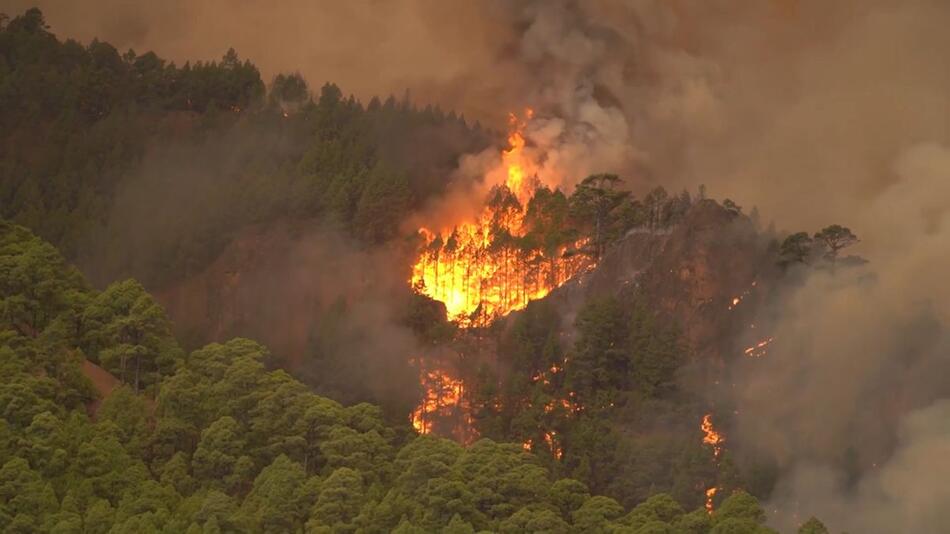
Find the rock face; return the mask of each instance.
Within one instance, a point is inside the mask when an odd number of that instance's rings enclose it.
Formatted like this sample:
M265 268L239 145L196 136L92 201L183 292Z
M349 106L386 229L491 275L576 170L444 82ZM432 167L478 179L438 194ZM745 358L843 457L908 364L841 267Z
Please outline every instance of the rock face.
M551 297L563 311L568 324L586 299L620 294L624 288L635 288L642 292L659 317L677 324L696 358L718 364L735 352L734 340L742 329L748 328L755 306L762 299L776 274L768 239L758 232L748 217L725 208L710 200L703 200L694 205L679 224L668 230L658 231L635 230L629 233L607 253L595 269L552 293Z
M703 201L690 211L683 223L675 228L651 266L643 275L641 286L649 299L662 315L672 318L682 329L697 357L722 361L739 331L747 327L747 323L775 276L773 255L767 240L760 235L749 218L730 211L711 201Z

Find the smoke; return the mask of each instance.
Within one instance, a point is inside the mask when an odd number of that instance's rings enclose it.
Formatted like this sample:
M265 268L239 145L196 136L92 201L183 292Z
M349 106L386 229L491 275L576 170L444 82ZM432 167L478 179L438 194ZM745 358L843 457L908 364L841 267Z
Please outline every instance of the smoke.
M739 371L735 443L776 461L780 476L769 507L780 512L773 520L786 529L815 513L836 529L864 532L935 532L947 524L944 458L950 446L946 416L950 369L950 290L944 273L950 261L950 124L945 95L950 88L950 36L943 30L950 19L950 5L924 0L915 2L626 2L578 3L576 9L551 8L530 27L553 37L537 39L531 29L524 34L525 50L545 49L539 99L572 131L587 127L586 135L554 135L550 154L582 154L575 160L603 171L621 169L637 189L657 181L669 188L708 185L713 194L756 206L783 227L813 231L835 222L850 226L864 239L857 251L872 261L866 268L813 272L785 298L771 333L777 341L766 357ZM629 152L617 159L597 134L621 140ZM578 137L607 152L572 150ZM610 129L610 121L589 118L619 116L622 128Z
M773 458L783 474L771 502L783 521L798 513L819 515L837 528L863 532L936 532L950 520L945 508L944 457L950 450L946 399L950 398L950 333L948 328L950 293L943 272L950 259L950 202L946 192L950 179L950 149L929 143L906 150L892 166L895 181L861 213L851 214L866 237L866 250L873 262L866 267L813 272L782 303L770 333L776 340L764 358L746 363L737 376L737 440L747 450Z
M528 148L544 181L567 188L589 172L621 172L636 191L659 183L671 189L707 184L710 194L757 208L784 229L813 231L832 222L849 226L863 239L857 251L872 262L862 269L814 272L783 301L769 354L743 370L737 385L737 437L775 459L782 469L771 507L820 515L835 527L860 532L933 532L950 521L946 516L947 414L950 299L945 267L950 264L950 111L946 102L950 89L950 4L941 0L799 0L641 0L441 2L420 0L377 2L130 2L115 0L79 3L40 1L55 32L87 40L96 34L124 48L149 49L176 60L217 57L231 45L264 69L265 76L299 69L313 85L329 79L361 97L409 89L414 100L436 102L503 128L506 113L531 106L538 112L527 127ZM498 165L496 152L463 158L459 176L479 177ZM447 218L470 206L471 192L460 185L438 209ZM26 2L6 0L0 11L19 12Z
M173 317L179 331L194 345L240 336L258 340L270 348L279 366L294 373L320 393L347 404L370 402L380 405L395 419L403 420L417 396L417 376L406 363L422 351L405 317L410 294L405 282L408 272L379 266L408 265L408 261L397 248L381 247L369 249L356 246L351 239L317 220L281 221L244 229L211 264L195 275L160 289L155 295Z
M187 61L218 59L232 46L261 69L266 81L280 72L300 72L313 87L330 80L366 102L373 96L394 94L399 98L408 89L416 102L438 103L502 125L508 109L498 103L510 103L518 93L516 64L505 59L514 37L506 5L499 0L478 3L423 0L336 2L246 0L239 2L225 0L152 2L145 0L93 0L82 2L66 0L0 0L0 11L12 16L36 5L42 9L53 31L62 38L71 37L86 43L95 37L110 42L121 51L132 48L141 53L151 50L180 65Z

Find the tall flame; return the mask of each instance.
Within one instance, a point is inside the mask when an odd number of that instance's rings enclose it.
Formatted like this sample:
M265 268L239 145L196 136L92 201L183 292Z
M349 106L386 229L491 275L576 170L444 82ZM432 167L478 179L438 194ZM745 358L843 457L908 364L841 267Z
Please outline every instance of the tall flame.
M412 271L411 284L419 292L445 304L449 318L464 327L487 325L495 318L525 307L532 300L540 299L592 264L584 255L565 253L583 246L584 240L557 247L529 246L524 238L530 229L525 219L528 204L541 184L538 160L529 150L525 129L534 112L528 108L521 116L509 114L508 146L500 153L500 165L486 175L486 180L500 184L492 189L479 214L454 226L440 229L420 228L419 233L423 243ZM472 429L471 410L462 379L443 368L420 371L420 382L425 393L419 404L410 415L411 424L420 433L452 434L462 442L470 441L476 432ZM545 407L546 411L563 410L568 413L576 413L582 408L570 399L554 400ZM559 459L563 453L557 435L552 431L543 436L554 457ZM458 424L452 428L445 427L449 417ZM551 376L561 371L558 366L551 366Z
M713 426L711 414L705 414L701 424L701 428L704 434L703 443L712 447L714 456L717 460L721 453L721 449L724 439L720 433Z
M445 304L449 317L464 326L484 325L495 318L525 307L529 301L541 298L589 265L588 261L580 255L565 257L566 245L556 251L526 250L519 246L518 240L526 235L524 218L527 205L540 183L537 174L538 166L525 150L527 143L524 133L526 123L533 115L533 110L527 109L523 120L514 114L509 115L508 148L502 151L501 158L505 179L504 185L493 190L479 216L454 227L436 231L425 228L418 230L424 244L412 272L412 285L422 293Z

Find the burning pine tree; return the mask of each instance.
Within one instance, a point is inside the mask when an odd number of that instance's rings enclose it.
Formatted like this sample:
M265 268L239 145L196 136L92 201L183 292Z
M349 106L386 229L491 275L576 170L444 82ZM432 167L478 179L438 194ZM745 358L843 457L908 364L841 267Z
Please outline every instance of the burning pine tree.
M418 260L413 268L412 284L419 292L444 303L450 317L464 326L484 325L495 318L525 307L529 301L541 298L589 266L590 260L576 252L586 240L578 239L568 224L568 202L564 194L541 183L533 170L537 167L524 153L526 142L523 133L525 123L512 114L510 120L509 148L501 153L506 178L505 183L492 188L478 217L442 232L434 232L424 228L419 231L424 241ZM530 119L533 113L528 109L525 118Z

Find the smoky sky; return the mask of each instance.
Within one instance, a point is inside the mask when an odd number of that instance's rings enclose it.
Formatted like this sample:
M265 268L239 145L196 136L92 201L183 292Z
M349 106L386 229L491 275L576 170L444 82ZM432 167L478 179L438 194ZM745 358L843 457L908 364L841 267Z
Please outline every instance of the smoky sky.
M860 270L816 271L782 299L768 361L745 370L737 389L737 433L777 459L783 469L771 506L819 515L835 528L863 532L934 532L947 523L946 459L950 453L946 377L950 312L950 68L950 3L940 0L727 0L453 1L419 0L332 2L226 0L153 2L109 0L28 2L0 0L0 10L12 14L38 3L56 34L87 41L96 35L122 49L150 50L176 61L219 58L230 46L262 68L265 79L286 71L300 71L313 87L331 80L360 98L408 91L415 102L434 103L502 128L506 113L531 106L539 111L526 130L541 163L566 188L589 172L621 172L635 192L659 183L674 191L706 185L711 197L730 198L747 209L755 206L781 230L813 232L832 222L850 226L862 240L855 250L871 262ZM874 466L846 485L836 461L848 446L857 446L859 460ZM461 172L480 172L486 156L473 155L459 163Z
M950 17L950 5L939 0L739 1L592 0L588 2L489 1L477 2L421 0L338 2L227 0L146 2L123 0L0 0L0 12L17 13L31 5L40 5L57 35L88 41L97 35L122 49L151 50L176 62L218 58L231 46L260 67L267 81L278 72L299 71L315 86L331 80L359 98L408 92L415 102L436 103L502 128L507 113L530 105L542 109L531 131L540 145L552 145L552 136L571 139L550 152L551 164L569 168L570 183L595 169L623 172L634 188L661 183L669 188L707 186L712 195L755 206L781 227L792 229L825 219L855 220L898 179L892 167L904 151L922 143L946 144L950 135L946 90L950 83L950 35L944 29Z

